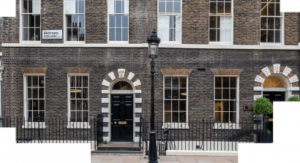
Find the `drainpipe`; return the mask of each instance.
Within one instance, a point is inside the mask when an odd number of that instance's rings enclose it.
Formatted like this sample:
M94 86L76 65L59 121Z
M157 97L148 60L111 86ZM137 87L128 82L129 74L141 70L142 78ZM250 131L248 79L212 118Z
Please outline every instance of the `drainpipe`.
M2 81L3 77L2 79L2 74L4 69L4 65L3 67L0 60L0 127L2 127L2 99L1 94L2 96L2 89L1 85Z

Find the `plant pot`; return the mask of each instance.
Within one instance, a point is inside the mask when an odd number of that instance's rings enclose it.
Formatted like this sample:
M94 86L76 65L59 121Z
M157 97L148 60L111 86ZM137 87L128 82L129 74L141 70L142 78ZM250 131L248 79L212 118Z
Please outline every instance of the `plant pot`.
M273 141L272 134L259 132L257 134L257 143L273 143Z

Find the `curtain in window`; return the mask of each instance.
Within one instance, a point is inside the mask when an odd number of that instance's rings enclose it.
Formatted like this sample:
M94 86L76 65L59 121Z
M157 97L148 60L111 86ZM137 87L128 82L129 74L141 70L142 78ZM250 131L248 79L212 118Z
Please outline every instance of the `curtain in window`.
M231 40L231 17L220 17L220 41L223 42L230 42Z
M40 0L33 0L32 2L33 10L32 8L32 13L36 14L40 14Z
M65 5L65 13L76 13L76 0L66 0Z

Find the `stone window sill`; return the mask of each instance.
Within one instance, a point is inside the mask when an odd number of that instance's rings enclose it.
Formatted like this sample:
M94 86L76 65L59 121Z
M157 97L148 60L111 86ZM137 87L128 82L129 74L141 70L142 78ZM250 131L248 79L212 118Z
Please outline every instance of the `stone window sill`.
M67 128L70 129L90 129L91 128L89 124L89 122L68 122Z

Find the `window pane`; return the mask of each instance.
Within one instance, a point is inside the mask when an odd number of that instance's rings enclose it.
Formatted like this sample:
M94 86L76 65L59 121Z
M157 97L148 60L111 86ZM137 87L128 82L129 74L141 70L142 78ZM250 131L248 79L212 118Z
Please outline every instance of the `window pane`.
M216 30L214 29L210 29L210 41L216 41Z
M179 101L180 103L180 111L186 111L186 101Z
M171 77L165 77L165 87L171 87Z
M222 121L221 117L222 115L222 113L220 112L215 112L215 122L219 122L218 123Z
M281 20L282 19L278 18L275 18L275 29L280 29L281 23L280 19Z
M172 111L178 111L178 101L172 101Z
M179 84L178 86L179 77L172 77L172 88L178 88Z
M38 108L38 100L33 100L33 110L36 110L37 112Z
M22 11L24 13L28 13L28 4L27 0L23 0L23 4Z
M76 92L74 88L71 88L70 91L70 98L75 98L75 92Z
M115 28L109 28L109 41L115 41Z
M281 31L280 30L276 30L275 33L275 42L277 42L277 43L281 42Z
M33 116L31 111L29 112L28 113L28 119L27 117L28 122L32 122L32 116Z
M28 6L29 4L28 9L29 13L32 13L32 0L29 0Z
M179 98L178 95L179 93L178 88L173 88L172 91L172 99L178 99Z
M122 28L122 41L128 41L128 28Z
M180 89L180 99L186 99L187 96L186 89Z
M83 110L88 110L88 100L83 100L83 105L82 103L83 107Z
M171 111L171 101L165 101L164 104L165 106L164 107L165 111Z
M75 87L75 76L71 76L70 79L70 85L71 87Z
M84 13L85 11L85 7L84 0L80 0L79 3L79 7L77 8L80 10L76 13Z
M223 99L229 99L229 89L223 89Z
M178 112L172 112L172 122L178 122Z
M41 111L45 110L44 100L39 100L39 109L40 111L43 110Z
M67 30L67 41L71 41L72 39L72 30L73 29L69 28Z
M40 40L40 28L35 28L35 40L38 41Z
M221 89L215 89L215 99L221 99Z
M85 39L85 29L84 28L80 28L79 31L79 41L84 41Z
M77 16L79 17L79 27L85 27L85 17L86 16L82 15Z
M230 15L231 13L231 3L225 3L225 13L226 15Z
M224 14L224 3L223 2L219 2L218 5L218 9L217 14Z
M65 5L65 13L76 13L76 0L66 0Z
M114 13L114 9L115 5L114 6L115 1L111 1L111 0L107 3L109 3L108 7L109 5L109 11L108 12L109 14L113 14Z
M229 123L236 123L236 113L234 112L230 112L230 119Z
M165 2L159 2L159 11L160 13L164 13L165 11Z
M230 111L236 111L236 102L234 101L230 101Z
M38 98L38 88L33 88L32 91L33 93L32 98Z
M32 1L33 4L32 3L33 8L33 9L32 13L39 14L40 14L40 0L33 0L33 3Z
M35 27L40 27L40 15L36 15L35 18Z
M128 27L128 15L123 15L122 18L122 27Z
M44 88L39 88L39 98L44 98Z
M232 77L230 79L230 86L231 88L235 88L236 86L236 79L238 78Z
M222 107L222 102L220 101L215 101L215 111L221 111Z
M29 28L29 40L34 40L35 37L34 32L34 28Z
M222 104L223 102L222 111L229 111L229 101L223 101Z
M276 16L280 16L280 3L276 3Z
M169 112L165 112L165 122L171 122L171 113Z
M274 18L268 18L268 29L274 29Z
M218 29L216 30L217 36L217 40L215 41L220 41L220 30Z
M236 89L230 89L230 99L236 99Z
M23 27L29 27L29 15L22 15L22 23Z
M76 121L76 111L71 111L71 121L74 122Z
M27 87L32 87L32 76L27 76Z
M186 112L180 112L180 122L186 122Z
M223 118L222 116L223 120L222 122L224 123L228 123L229 121L229 113L227 112L223 112Z
M25 41L28 40L28 30L30 29L26 28L23 28L22 35L23 37L21 38Z
M32 90L33 89L29 88L27 90L27 98L32 98Z
M116 41L121 41L121 35L122 37L121 32L121 28L116 28Z
M210 14L216 14L216 3L215 2L211 2L210 5Z
M181 11L181 3L179 2L174 2L174 13L180 13Z
M171 89L170 88L166 88L165 91L165 99L171 99Z
M124 13L127 14L129 13L129 1L127 0L125 1L124 2Z
M122 9L121 5L121 1L115 1L115 5L116 5L115 9L115 13L121 13L121 7Z
M74 27L78 27L78 15L72 15L72 26Z
M274 30L268 30L268 42L274 42Z
M33 87L37 87L38 85L38 76L34 76L32 77L33 79L32 78L33 83Z
M185 88L186 86L186 79L188 78L184 77L180 77L180 86L181 88Z
M275 7L274 3L269 3L268 6L268 16L274 16L275 14Z
M84 88L82 89L83 91L83 96L82 94L83 97L81 98L88 98L88 88Z
M261 29L267 29L267 18L262 17L261 20Z
M176 37L175 39L175 29L169 29L169 41L175 41Z
M82 113L83 112L79 111L77 113L77 122L82 122Z
M33 110L32 105L33 100L27 100L28 105L27 103L28 107L28 110Z
M37 122L38 120L37 116L38 118L38 111L33 111L33 113L32 111L33 115L32 119L33 117L33 122Z
M267 35L266 30L262 30L261 33L261 42L266 42Z
M116 17L116 27L121 27L121 21L122 15L118 15L114 16Z
M76 98L82 98L82 89L81 88L77 88L76 90L75 88Z
M86 76L81 77L83 78L83 87L88 87L88 77Z
M229 77L223 77L223 87L229 87Z
M86 122L88 121L88 111L84 111L82 112L83 114L83 121Z
M73 28L72 33L72 41L78 41L78 29L77 28Z
M210 28L216 28L217 22L216 23L217 17L215 16L210 16Z
M173 12L173 2L167 2L166 5L167 5L166 8L166 12L171 13Z
M76 110L76 100L71 100L71 110Z
M215 87L221 87L221 85L222 77L216 77L215 80Z
M261 3L261 15L267 16L267 3Z
M82 110L82 100L77 100L77 104L76 107L77 105L76 110Z

